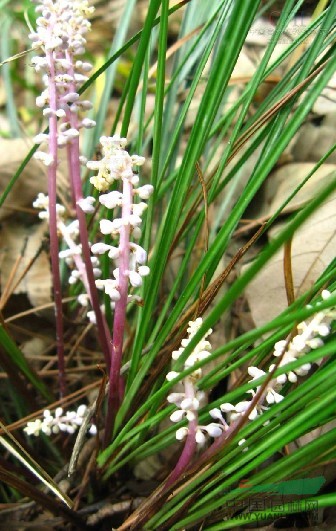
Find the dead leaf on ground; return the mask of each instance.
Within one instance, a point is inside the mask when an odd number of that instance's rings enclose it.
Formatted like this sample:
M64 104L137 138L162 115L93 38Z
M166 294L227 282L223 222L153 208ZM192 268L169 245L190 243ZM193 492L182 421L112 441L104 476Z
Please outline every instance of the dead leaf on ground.
M319 208L295 233L292 244L292 264L295 298L311 287L335 256L336 234L336 199L335 194ZM262 271L250 282L245 292L255 325L259 327L273 319L287 307L287 300L285 288L283 268L283 249L280 249L264 267ZM270 237L275 237L283 227L283 224L278 224L270 233ZM243 273L248 266L244 266Z
M314 112L320 115L325 115L331 113L336 113L336 74L334 74L315 102L313 106L313 112Z
M33 368L36 370L40 370L45 362L47 357L45 354L46 350L48 349L53 342L53 340L45 337L34 337L27 340L20 345L20 349Z
M272 216L289 196L290 192L296 188L314 168L315 163L301 163L294 163L288 164L274 171L272 175L267 181L263 189L264 198L260 208L257 209L256 213L257 217ZM282 213L288 213L297 210L303 206L315 196L316 190L320 189L330 181L330 176L336 172L336 164L325 164L316 171L284 209Z
M6 218L23 207L31 207L32 203L39 192L46 192L47 186L45 167L33 158L26 166L17 182L14 185L0 211L0 220ZM33 145L32 143L22 139L0 139L0 148L1 152L0 167L0 194L2 194L22 162Z
M32 306L39 306L51 302L51 291L52 287L49 260L46 252L41 249L41 244L47 229L46 224L42 223L37 225L25 227L20 225L8 224L4 225L0 234L1 248L0 260L1 282L1 292L5 289L12 274L13 268L18 258L22 257L14 276L10 281L13 288L21 276L25 269L36 256L38 253L38 256L22 280L14 289L13 294L26 293ZM26 242L26 246L24 248L24 242Z
M311 123L303 124L297 136L296 141L292 148L292 154L295 161L313 162L321 159L336 143L336 111L326 116L324 120L318 125ZM336 149L327 159L328 164L336 164Z

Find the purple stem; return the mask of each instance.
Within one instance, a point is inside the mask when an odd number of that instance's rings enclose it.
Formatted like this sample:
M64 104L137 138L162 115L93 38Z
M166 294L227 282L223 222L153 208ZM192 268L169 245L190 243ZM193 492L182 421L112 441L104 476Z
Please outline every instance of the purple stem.
M128 219L132 212L133 192L133 186L128 179L123 179L123 200L121 217L125 222L120 229L119 252L119 272L118 287L120 298L115 304L113 327L113 353L112 357L109 381L108 404L106 423L104 438L104 446L107 446L113 427L115 417L120 405L121 400L120 391L120 374L123 350L123 342L126 318L126 311L128 296L129 270L130 254L130 226Z
M104 355L107 370L110 370L111 360L111 350L112 342L111 337L100 307L91 258L85 214L78 204L78 201L83 198L81 177L80 172L80 160L79 139L78 137L71 140L67 148L69 169L72 191L72 195L75 202L76 213L79 224L79 231L83 260L85 265L87 280L89 288L89 295L92 306L95 313L99 339ZM69 111L68 115L70 127L78 130L78 118L76 113ZM73 77L74 75L73 62L73 58L71 54L67 53L67 58L71 66L68 73ZM71 90L75 93L76 89L74 85Z
M88 294L94 311L95 312L99 338L104 355L107 368L109 371L111 357L110 353L111 337L101 311L97 289L95 284L95 280L91 258L85 214L77 203L83 197L82 192L82 184L80 174L79 151L79 140L76 138L71 140L68 146L69 161L71 182L74 196L76 201L76 212L79 225L80 240L82 247L82 254L85 267L89 290ZM71 127L76 128L77 122L76 117L72 116L70 123Z
M50 72L49 81L49 90L50 108L53 111L49 119L49 153L53 158L53 162L48 167L48 186L49 208L49 224L51 265L53 280L53 287L55 307L56 333L56 338L59 378L60 397L63 397L66 392L65 373L64 350L63 324L62 307L62 299L61 284L59 262L59 246L57 230L57 218L56 205L57 189L56 185L57 165L57 118L55 113L57 109L57 96L55 80L55 68L53 55L53 51L47 51L46 55L49 65Z
M165 484L165 489L170 487L182 474L187 468L190 464L195 453L196 447L196 441L197 417L195 419L189 422L188 429L188 433L184 448L176 465L174 469L170 475L169 475Z
M169 475L164 488L167 488L173 484L177 480L190 464L195 453L196 447L196 434L198 423L198 416L197 411L193 411L194 418L188 422L188 432L187 437L184 448L176 465L174 469L170 475ZM191 400L195 400L195 388L194 383L190 377L186 377L184 380L185 396Z

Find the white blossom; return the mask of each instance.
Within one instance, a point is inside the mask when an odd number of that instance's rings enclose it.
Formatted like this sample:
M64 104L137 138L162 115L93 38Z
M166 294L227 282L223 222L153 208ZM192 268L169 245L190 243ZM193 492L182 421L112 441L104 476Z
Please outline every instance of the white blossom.
M91 252L94 254L99 254L97 255L103 254L108 251L113 247L111 246L101 242L94 244L91 247Z
M49 166L53 164L54 160L53 156L51 154L40 151L36 151L33 156L36 160L40 160L44 165L48 167Z
M134 194L138 194L141 199L149 199L149 198L152 194L154 190L153 186L149 184L147 184L134 190Z
M110 296L112 303L116 303L120 300L119 281L119 263L123 265L123 278L128 277L128 287L137 289L142 285L142 279L151 272L146 264L147 258L146 250L131 240L141 236L142 215L147 207L144 202L133 203L133 195L136 195L138 177L133 171L133 166L137 166L143 163L143 157L131 156L125 149L127 140L116 135L112 137L102 136L100 140L103 155L101 161L87 161L87 168L99 172L89 180L99 191L104 192L99 197L99 202L109 210L118 208L118 216L111 219L101 219L99 223L101 233L106 236L110 235L115 239L119 239L119 244L110 245L109 243L97 242L91 246L92 253L99 254L108 253L108 257L115 262L116 267L113 271L113 279L98 279L96 283L97 287L104 290L106 294ZM116 190L108 191L110 184L115 181L122 181L123 191ZM149 196L153 187L148 184L149 188L145 189L144 194ZM127 252L128 269L125 266L122 257ZM134 300L132 293L127 295L127 301ZM126 237L127 241L120 244L122 234Z
M123 195L121 192L117 191L113 191L106 194L101 194L99 198L99 202L105 206L106 208L111 209L115 208L116 206L120 206L122 205L122 201Z
M87 197L80 199L77 203L82 210L86 213L93 213L95 210L94 204L95 202L95 198L91 196L87 196Z
M48 409L44 410L42 419L38 419L28 422L24 430L27 435L39 436L41 432L48 436L62 432L73 434L83 422L83 420L87 410L87 406L83 404L78 407L76 411L70 411L64 412L63 407L57 407L53 415ZM96 432L96 427L92 424L88 433L95 434Z
M90 23L87 19L87 15L91 13L93 8L89 7L87 0L75 0L71 1L65 0L40 0L36 8L37 17L36 24L36 30L31 33L29 37L33 42L33 48L39 48L41 55L32 58L31 63L37 72L42 72L42 78L45 88L36 99L36 105L43 109L43 115L49 119L53 116L61 118L63 127L66 122L64 121L68 110L72 113L88 109L86 102L81 102L77 89L88 77L82 73L89 71L89 63L85 62L72 60L72 57L84 53L86 41L85 36L90 28ZM57 146L61 148L79 136L78 127L94 127L94 121L89 118L84 118L78 121L78 125L61 129L57 135ZM33 155L47 166L53 165L54 160L50 153L45 153L38 151ZM50 142L49 136L42 133L34 138L35 143ZM53 97L51 105L50 95L56 88L56 101Z
M197 380L202 376L202 370L198 369L186 377L181 381L184 387L184 392L173 392L167 396L168 402L173 403L179 408L170 415L171 422L179 422L185 418L190 422L197 422L198 416L198 411L206 401L206 396L204 392L197 389ZM203 336L190 355L185 361L184 368L190 368L201 359L210 354L211 343L205 339L212 331L210 328L207 333ZM206 436L217 437L223 432L223 427L211 422L208 426L201 426L197 425L195 433L195 441L200 447L206 443ZM173 351L172 357L175 361L180 357L191 340L203 324L202 318L198 318L194 321L190 321L187 330L189 336L181 341L181 346L177 351ZM177 429L176 434L177 440L183 440L191 428L189 427ZM169 382L180 374L175 371L170 371L165 377Z

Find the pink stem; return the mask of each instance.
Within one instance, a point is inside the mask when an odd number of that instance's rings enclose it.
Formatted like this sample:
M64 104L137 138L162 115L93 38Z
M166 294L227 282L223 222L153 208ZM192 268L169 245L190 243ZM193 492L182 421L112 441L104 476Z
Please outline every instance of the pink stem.
M76 138L71 141L69 146L70 158L70 172L73 191L76 200L76 212L79 225L79 231L82 248L82 255L85 266L87 279L89 290L89 295L92 306L95 313L100 343L104 354L106 365L109 371L111 361L110 350L110 346L112 343L109 331L103 317L99 302L98 292L95 284L95 280L91 258L85 214L77 203L83 197L82 192L82 186L80 174L79 151L79 140ZM73 118L70 126L75 128L76 123Z
M185 445L178 461L174 469L168 477L165 485L165 489L169 487L178 479L191 463L193 457L195 453L196 447L196 438L195 440L197 425L197 419L193 419L195 420L190 421L188 427L188 433Z
M190 422L189 420L187 438L183 450L177 463L174 469L168 477L165 486L166 489L170 486L178 479L191 463L193 457L195 453L196 447L196 434L198 423L198 416L197 411L194 411L194 417ZM191 380L189 376L184 379L185 393L186 398L190 398L192 401L195 397L195 389L194 384Z
M120 374L123 350L123 342L126 318L126 311L128 296L129 270L130 254L130 226L128 219L132 212L133 190L133 186L128 179L123 179L123 200L121 217L125 221L120 230L119 253L119 273L118 286L120 298L115 304L113 327L113 353L111 365L109 381L108 406L104 441L104 445L107 445L113 426L116 414L119 408L121 399L120 392Z
M56 210L57 192L56 182L57 170L57 118L55 113L57 109L57 94L55 80L55 65L52 51L47 51L46 55L48 62L50 71L49 82L49 92L50 108L53 112L49 118L49 153L53 158L53 162L48 167L48 186L49 208L49 224L51 265L53 280L53 287L55 307L56 333L56 338L59 378L59 385L61 398L66 392L65 373L64 350L63 322L62 309L62 297L60 273L59 262L59 246L57 230L57 214Z
M83 198L81 177L80 172L80 161L79 138L73 138L68 145L68 161L73 197L76 203L76 211L79 227L80 240L82 247L82 254L85 267L89 291L88 293L96 318L99 338L104 355L107 368L110 371L111 360L112 340L106 323L101 311L97 289L95 283L87 230L85 214L78 204L78 201ZM77 113L69 111L68 116L71 128L78 130L78 120ZM74 75L73 66L73 57L67 52L67 58L70 64L69 73L72 77ZM71 89L75 92L76 89L74 85Z

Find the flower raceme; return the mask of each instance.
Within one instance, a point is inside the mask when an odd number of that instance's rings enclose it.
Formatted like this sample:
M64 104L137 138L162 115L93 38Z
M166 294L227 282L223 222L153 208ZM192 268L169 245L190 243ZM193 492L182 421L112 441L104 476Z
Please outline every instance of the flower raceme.
M81 128L90 128L95 126L95 122L89 118L83 117L82 113L92 108L91 102L80 98L78 88L88 79L87 74L91 69L91 64L78 58L85 52L86 35L91 26L86 17L93 11L86 0L41 0L35 2L37 15L36 30L29 35L34 47L40 54L32 58L32 65L38 73L41 73L44 86L42 93L36 98L36 105L43 110L43 115L48 121L48 133L39 133L34 140L36 144L44 144L47 148L36 151L34 156L48 167L48 213L50 240L50 253L53 282L60 392L61 396L66 393L61 284L59 258L57 197L57 182L58 150L65 147L67 152L68 172L73 206L76 210L86 278L87 288L95 312L101 346L108 366L110 361L109 338L99 304L99 299L95 287L93 266L91 262L85 217L82 211L78 212L76 202L82 199L82 185L80 171L80 165L85 162L79 151L79 137Z
M115 136L100 138L104 156L102 160L87 163L89 168L95 167L98 171L98 175L90 179L92 183L105 190L115 181L128 181L122 185L128 192L130 187L131 193L124 194L123 192L113 191L100 195L99 203L110 211L117 208L121 211L121 217L115 217L112 221L104 218L100 222L100 230L103 235L109 235L114 239L113 245L100 242L91 245L92 255L91 260L97 288L103 290L110 297L112 309L121 298L120 287L120 258L128 253L127 267L121 272L128 280L131 288L141 287L143 277L149 275L149 268L146 264L147 258L147 252L134 240L138 240L141 235L142 216L148 205L142 200L148 199L153 191L152 185L148 184L139 187L139 176L133 172L133 168L143 163L145 158L136 156L131 157L124 148L127 140ZM67 248L60 251L59 257L65 259L71 271L68 283L73 284L81 280L86 291L78 296L78 302L89 310L87 314L91 321L95 323L95 313L87 307L90 301L88 284L85 269L81 256L81 245L76 242L79 232L78 221L74 220L70 224L66 225L64 220L65 208L57 203L57 227ZM115 265L112 273L114 278L100 279L101 273L98 256L107 253ZM42 219L49 219L48 197L40 193L33 204L35 208L42 209L38 216ZM95 209L95 198L91 196L79 200L79 207L86 213L92 213ZM128 239L120 240L124 230L128 233ZM128 303L137 297L133 294L128 294ZM132 202L137 198L141 199L137 202Z
M110 370L108 402L108 411L105 432L105 444L108 440L117 411L122 399L121 391L122 385L120 374L123 351L123 343L126 320L127 303L135 298L134 294L129 292L129 288L139 288L142 284L142 279L149 274L149 268L145 264L147 260L147 253L137 242L141 236L142 216L147 207L146 203L140 200L149 198L153 191L153 187L148 184L139 188L139 175L134 172L134 168L143 164L145 159L136 155L130 156L125 149L127 140L116 135L112 137L103 136L100 140L103 156L101 160L87 162L87 167L97 172L90 180L91 184L100 192L106 192L100 195L99 202L108 210L116 211L117 215L110 219L100 219L100 231L105 237L105 241L96 243L91 246L91 251L95 256L107 253L115 266L112 272L112 278L98 279L95 282L97 288L103 290L110 299L112 308L114 309L112 343L112 354ZM91 210L95 199L91 196L77 204L83 211ZM88 317L94 321L95 315L89 311ZM108 192L112 184L119 189Z
M28 422L26 427L24 429L27 435L39 436L41 432L48 436L62 432L70 434L75 433L78 427L82 425L87 409L86 405L83 404L78 407L76 411L70 411L64 412L62 407L57 407L53 416L49 410L44 410L42 419L38 419ZM90 435L95 435L97 432L96 426L92 424L89 430Z
M110 298L114 311L113 328L113 357L111 361L110 393L112 394L111 403L117 403L121 400L116 390L119 386L120 372L127 303L137 298L132 289L141 286L143 277L149 274L146 251L137 242L141 235L142 216L148 205L142 200L148 199L154 190L150 184L139 186L139 176L134 172L134 168L144 163L144 158L136 156L131 157L125 149L126 139L115 136L100 138L103 149L103 157L101 161L88 161L88 168L98 170L98 175L91 178L92 184L105 193L100 195L98 202L108 210L117 210L120 217L114 217L112 221L108 219L100 219L100 229L103 236L110 236L112 243L98 242L91 245L91 260L94 274L97 278L101 275L98 256L107 253L113 263L112 278L103 279L99 278L95 281L97 289L103 289ZM81 280L86 291L78 296L78 302L87 309L90 302L90 288L87 278L86 269L82 259L82 245L75 242L80 228L77 219L66 226L64 218L65 211L62 206L56 204L57 220L57 227L67 248L60 251L59 257L64 259L72 269L69 281L72 284ZM49 198L40 193L33 206L42 209L39 215L41 219L49 219ZM78 201L79 208L85 215L95 211L95 197L89 196ZM122 185L122 191L106 192L113 183ZM96 311L90 310L86 313L91 322L96 322ZM128 293L131 287L132 293Z
M146 263L148 254L136 241L141 237L141 230L142 216L147 207L146 203L142 201L134 202L135 198L148 199L153 191L153 187L149 184L139 187L139 176L134 172L134 168L143 164L145 159L136 155L131 157L125 149L126 139L116 136L111 137L101 137L100 141L102 146L103 158L99 161L89 161L86 166L99 172L89 180L100 191L107 191L114 182L121 182L122 191L116 190L99 195L99 202L108 210L119 209L120 217L100 220L100 230L103 235L111 237L112 244L100 242L91 245L91 252L95 255L101 255L107 253L116 266L113 270L113 278L96 280L96 286L109 296L113 305L124 297L129 285L134 288L141 287L143 277L149 275L149 269ZM94 200L90 196L89 205L93 205ZM133 296L126 294L127 300L132 300ZM83 203L85 210L89 206Z
M288 364L299 359L306 353L323 345L323 340L331 331L331 324L336 318L336 311L334 307L326 310L318 311L309 321L300 323L297 327L298 332L288 343L285 339L274 344L274 357L283 356L278 366L282 368ZM179 409L173 412L170 418L172 422L188 421L188 426L179 428L176 432L176 439L183 440L190 432L190 426L198 417L198 410L205 404L205 394L197 389L197 381L202 375L202 369L197 369L183 380L184 392L173 392L167 398L168 402L175 404ZM251 400L244 400L234 405L230 403L224 403L208 412L215 421L207 426L196 426L194 433L197 445L202 446L206 441L206 435L215 438L230 430L231 426L242 418L251 407L253 399L261 387L257 386L247 392L251 394ZM250 421L261 415L273 405L282 401L284 397L281 393L282 388L286 382L297 383L297 377L307 375L312 366L304 362L300 367L289 371L271 380L258 401L249 413L248 417ZM184 368L190 368L197 362L209 356L210 343L204 338L211 333L210 329L186 361ZM202 324L202 319L198 318L195 322L190 322L188 330L189 335L187 339L182 340L180 350L172 352L172 357L175 361L183 352L190 340ZM252 377L251 382L267 375L268 373L256 367L250 366L247 373ZM167 379L171 380L178 376L177 372L172 371L167 374ZM330 296L330 291L324 290L321 295L323 300L327 300ZM275 366L273 363L269 368L271 372ZM241 440L238 444L244 445L245 440ZM243 445L243 450L248 450Z
M150 197L153 187L149 184L139 187L139 177L133 167L143 164L144 158L135 155L131 157L125 149L126 140L117 136L100 138L104 157L99 161L89 161L87 168L99 171L90 181L99 192L103 192L98 201L107 209L118 209L118 217L100 220L100 230L105 238L104 243L89 243L86 215L96 213L94 196L83 197L80 164L85 165L88 161L80 155L79 140L81 128L94 128L95 122L82 114L92 108L91 102L80 97L78 88L88 79L87 74L92 68L91 64L79 58L85 51L86 35L90 28L90 22L86 19L93 10L87 0L40 0L35 10L38 14L36 29L30 36L34 48L42 52L31 60L35 70L43 75L44 89L35 101L48 121L49 133L40 133L34 139L36 144L45 144L47 148L36 152L34 156L48 166L48 197L40 195L34 206L43 210L39 216L49 220L51 262L54 288L57 346L60 388L61 396L66 392L65 379L64 342L62 311L62 290L59 259L64 259L71 268L70 284L82 281L85 291L78 296L78 302L86 309L89 320L97 324L98 336L110 376L109 401L106 425L106 432L111 431L113 418L120 404L121 390L120 372L126 316L127 303L132 299L136 299L132 289L141 286L143 277L148 276L147 253L138 243L141 233L142 216L147 206L144 201ZM67 154L68 172L73 206L77 219L66 225L63 207L57 204L57 177L58 151L65 147ZM104 290L111 300L111 306L114 310L112 335L101 308L98 289ZM106 252L114 263L110 278L100 278L99 255ZM61 235L66 248L59 250L58 236ZM121 184L121 190L110 190L113 183Z
M281 340L274 345L273 355L276 357L283 356L278 366L282 368L288 364L299 359L306 353L323 345L323 338L330 334L332 321L336 319L336 312L335 308L331 308L316 313L313 318L306 322L302 322L297 326L298 334L295 335L287 345L287 340ZM273 405L282 401L284 397L281 393L281 389L286 382L297 383L297 377L307 375L311 368L311 364L307 363L303 363L302 365L279 376L269 382L261 398L249 414L248 419L252 420L261 415ZM234 405L230 403L222 403L219 408L215 408L209 412L212 417L220 421L221 425L226 425L222 414L225 413L229 416L229 423L237 421L243 416L250 407L253 399L260 387L258 385L255 390L251 389L249 392L252 396L251 400L242 401ZM266 372L256 367L249 367L248 372L252 379L250 382L268 374ZM323 300L327 300L330 296L330 291L323 290L321 296ZM269 371L274 370L275 364L270 364Z
M77 90L88 78L86 74L93 68L90 63L77 60L76 57L84 53L86 41L85 36L91 26L86 17L95 9L88 6L88 2L84 0L45 0L37 2L36 12L40 14L36 21L37 26L36 31L30 34L34 48L42 50L43 55L33 57L31 62L36 71L43 73L44 90L36 99L37 106L43 109L43 115L47 118L60 119L56 139L52 138L53 134L50 127L50 134L40 133L34 139L36 144L48 143L50 152L37 151L34 156L48 166L55 162L55 154L50 143L56 140L58 149L64 147L74 138L78 138L80 128L91 128L95 126L95 122L88 118L76 118L79 114L92 108L91 102L87 100L81 100Z
M174 392L168 395L167 400L171 403L175 404L179 409L173 412L169 419L173 422L179 422L185 418L188 422L188 427L179 428L176 432L176 440L184 440L188 435L195 438L196 443L201 447L206 443L206 435L213 437L217 437L221 435L223 430L222 426L214 423L204 426L198 425L198 410L206 403L206 396L204 392L197 390L197 381L202 377L202 370L198 369L193 372L183 379L184 392ZM207 358L210 354L211 344L206 338L213 332L210 328L184 363L184 369L191 368L199 361ZM173 360L177 360L182 354L185 348L200 328L202 324L202 318L198 317L195 321L189 321L188 333L188 337L182 340L180 348L172 353ZM169 381L178 376L177 371L170 371L165 378Z

